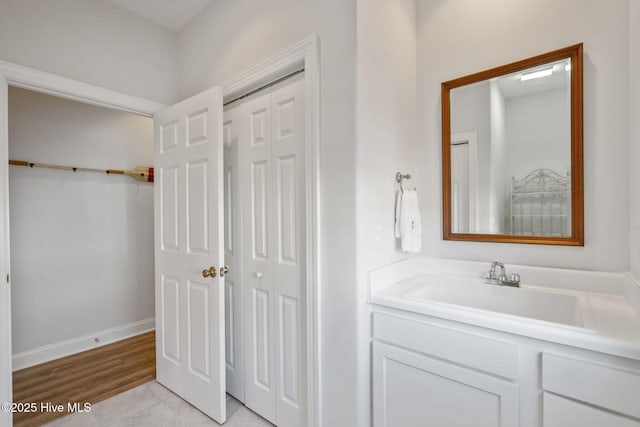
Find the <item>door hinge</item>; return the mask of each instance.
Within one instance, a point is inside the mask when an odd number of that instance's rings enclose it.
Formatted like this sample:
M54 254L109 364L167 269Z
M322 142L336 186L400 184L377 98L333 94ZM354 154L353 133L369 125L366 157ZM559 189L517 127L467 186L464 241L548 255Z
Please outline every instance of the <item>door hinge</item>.
M10 274L8 273L7 272L6 279L7 284L11 283L10 282Z

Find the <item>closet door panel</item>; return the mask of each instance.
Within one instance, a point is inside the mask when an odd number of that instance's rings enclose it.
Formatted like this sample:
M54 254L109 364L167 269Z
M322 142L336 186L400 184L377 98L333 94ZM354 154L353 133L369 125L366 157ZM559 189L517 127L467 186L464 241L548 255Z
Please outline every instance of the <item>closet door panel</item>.
M298 115L297 113L300 105L300 98L297 97L295 91L292 91L290 87L286 87L278 90L278 93L274 92L274 119L275 137L277 141L298 137L303 129L299 124L297 120Z
M250 195L251 199L250 213L251 217L251 237L252 259L255 261L268 261L269 254L268 245L268 226L267 201L268 197L267 190L267 171L268 165L266 160L258 160L251 163L250 175L251 179Z
M226 384L227 392L242 402L245 402L244 387L244 362L243 317L243 298L242 285L243 269L242 265L241 212L239 193L239 151L237 109L231 109L224 113L223 137L224 149L224 184L225 218L224 222L225 234L225 262L230 271L225 275L225 350Z
M187 125L187 146L193 146L201 143L205 143L208 139L207 131L208 127L207 118L207 110L205 109L190 114L186 117Z
M275 350L273 272L275 248L273 226L274 217L271 149L272 139L270 94L266 93L246 102L239 106L238 131L240 146L240 179L243 232L243 278L245 341L245 404L265 418L275 423L275 363L274 354Z
M300 75L275 86L264 94L245 101L235 108L239 146L240 182L243 232L242 241L245 353L245 402L247 406L278 426L302 426L306 424L306 320L304 287L305 283L305 205L305 145L304 78Z
M165 124L160 127L160 152L164 154L172 150L178 149L178 145L179 141L178 136L178 121L174 120Z
M208 284L200 282L188 281L188 297L187 301L188 307L187 311L188 315L187 322L188 356L189 354L188 368L191 373L198 376L205 381L209 383L211 369L209 361L209 349L211 345L209 337L209 289Z
M268 145L270 138L269 108L267 104L258 105L258 108L252 108L250 111L250 143L251 147L258 147L263 144ZM268 150L269 146L263 149Z
M172 362L178 364L180 363L179 316L179 305L180 301L179 294L179 286L180 278L163 275L161 281L161 286L162 292L161 297L162 301L161 305L162 309L163 333L161 341L157 344L161 347L163 357Z
M188 190L187 195L187 249L189 253L204 255L209 255L208 234L208 206L207 201L208 185L208 163L206 159L186 163L187 186Z
M160 194L160 201L161 207L160 211L162 227L160 235L161 249L165 251L178 251L178 165L173 165L160 170L160 184L164 190Z
M277 255L274 265L274 288L276 303L277 388L276 403L277 425L284 427L305 425L306 421L306 355L304 343L306 342L305 281L306 272L304 267L305 251L305 199L304 148L305 144L304 83L303 75L299 75L273 89L271 98L273 137L271 156L274 164L272 174L275 211L274 231L277 237L274 242L274 251Z
M280 381L280 399L287 403L289 406L297 409L300 403L299 390L301 379L299 373L299 355L300 349L298 340L299 332L298 322L299 318L299 300L283 295L279 295L279 323L281 326L281 331L279 339Z
M298 244L298 231L296 226L297 194L296 158L294 155L279 157L276 162L276 187L277 195L276 199L278 227L277 231L278 245L278 263L296 266L298 260L297 248Z
M235 309L236 299L235 290L237 286L233 281L226 279L225 282L225 361L227 369L227 392L231 394L230 387L231 375L228 370L234 371L237 365L235 347L235 336L237 326L235 322Z
M253 383L267 392L272 392L270 361L269 347L270 343L269 337L270 323L269 319L270 309L269 305L270 296L268 291L261 289L254 289L253 296L253 328L254 332L253 337L253 352L252 356L253 364Z

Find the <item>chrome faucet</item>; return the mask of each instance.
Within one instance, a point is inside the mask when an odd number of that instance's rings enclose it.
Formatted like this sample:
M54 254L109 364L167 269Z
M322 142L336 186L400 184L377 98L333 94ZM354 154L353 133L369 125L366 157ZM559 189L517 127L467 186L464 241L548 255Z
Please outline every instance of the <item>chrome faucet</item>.
M506 271L505 267L503 263L497 261L493 261L490 268L489 272L487 274L485 282L487 284L516 287L520 287L520 275L513 273L507 279ZM497 270L499 267L499 273Z

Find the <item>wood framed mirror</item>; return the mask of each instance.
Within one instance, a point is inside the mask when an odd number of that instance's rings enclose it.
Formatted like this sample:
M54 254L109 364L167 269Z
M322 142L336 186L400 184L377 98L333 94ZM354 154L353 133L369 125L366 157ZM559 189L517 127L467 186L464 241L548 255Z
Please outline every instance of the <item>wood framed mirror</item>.
M582 43L561 49L442 83L442 162L443 184L443 239L450 240L584 246L583 145L583 69Z

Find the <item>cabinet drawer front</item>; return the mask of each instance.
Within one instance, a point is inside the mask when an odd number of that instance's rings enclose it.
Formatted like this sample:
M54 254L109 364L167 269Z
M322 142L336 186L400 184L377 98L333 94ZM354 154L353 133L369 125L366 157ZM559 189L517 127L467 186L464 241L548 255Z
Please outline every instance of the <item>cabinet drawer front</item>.
M583 404L557 396L547 393L543 393L543 427L550 427L640 427L640 422Z
M516 344L444 327L390 315L378 313L373 313L373 335L375 339L391 343L418 352L433 356L509 379L516 379L518 375L518 348Z
M542 356L542 385L544 390L549 391L637 418L640 418L640 373L618 369L614 367L545 352Z

